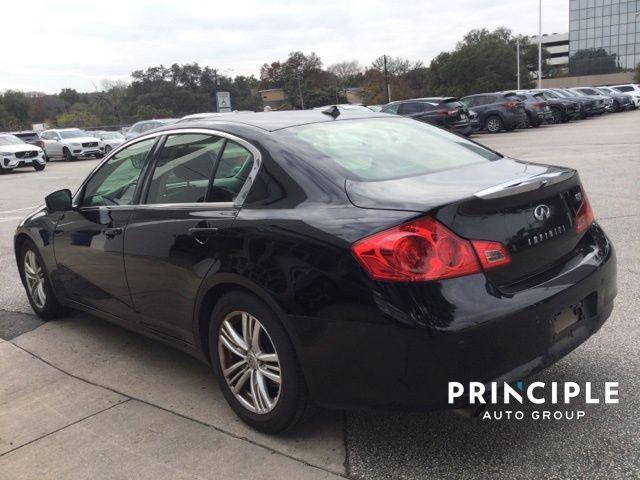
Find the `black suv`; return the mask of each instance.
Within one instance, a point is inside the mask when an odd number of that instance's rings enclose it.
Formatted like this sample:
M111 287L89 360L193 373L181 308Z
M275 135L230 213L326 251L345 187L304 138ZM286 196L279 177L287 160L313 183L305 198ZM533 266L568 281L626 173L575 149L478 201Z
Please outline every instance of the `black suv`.
M25 131L11 132L9 134L17 137L26 143L30 144L35 145L43 149L44 149L44 142L40 138L37 132L30 130Z
M473 130L467 109L459 99L455 97L434 97L430 98L422 98L398 101L387 104L382 108L381 112L400 115L424 122L467 136L471 134Z
M479 116L481 129L485 130L490 133L497 133L503 130L512 131L520 125L525 125L527 120L524 104L513 92L508 93L488 93L472 95L462 98L461 101L466 107L475 111Z
M525 126L538 127L543 123L554 123L554 118L551 110L549 104L541 93L536 93L525 91L517 91L515 96L524 102L527 117L527 121Z
M553 122L555 124L568 122L572 119L576 119L581 117L581 106L579 101L563 97L551 90L545 89L540 90L532 90L531 92L535 94L541 94L549 105L553 116Z

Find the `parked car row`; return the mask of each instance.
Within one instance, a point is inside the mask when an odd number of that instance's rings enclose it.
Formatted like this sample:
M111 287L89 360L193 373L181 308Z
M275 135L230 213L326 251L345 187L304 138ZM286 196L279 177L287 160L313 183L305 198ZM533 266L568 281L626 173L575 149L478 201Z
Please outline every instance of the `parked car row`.
M602 114L606 112L618 112L640 108L640 86L633 84L610 87L587 87L539 89L495 92L469 95L461 98L453 97L432 97L395 101L383 106L380 111L386 113L400 115L437 126L456 133L467 136L474 132L482 130L491 133L514 130L520 128L538 127L543 124L555 124Z

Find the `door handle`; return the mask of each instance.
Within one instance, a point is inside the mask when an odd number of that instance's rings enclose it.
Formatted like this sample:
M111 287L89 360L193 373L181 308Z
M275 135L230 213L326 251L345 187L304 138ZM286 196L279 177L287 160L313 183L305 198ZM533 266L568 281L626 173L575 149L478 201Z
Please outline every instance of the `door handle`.
M211 235L217 233L219 229L215 227L191 227L193 228L189 228L189 233L194 236L204 236Z
M117 228L108 228L103 231L104 235L109 238L113 238L117 235L119 235L123 233L123 229L119 227L115 227Z

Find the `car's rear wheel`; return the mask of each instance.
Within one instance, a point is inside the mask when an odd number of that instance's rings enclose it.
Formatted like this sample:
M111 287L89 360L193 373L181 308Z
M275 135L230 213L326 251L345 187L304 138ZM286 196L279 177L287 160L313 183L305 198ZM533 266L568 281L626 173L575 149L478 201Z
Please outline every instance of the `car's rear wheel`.
M490 133L497 133L501 131L504 127L502 119L496 115L491 115L486 121L485 125L485 129Z
M34 162L33 167L36 171L41 171L45 169L45 164L41 164L35 163Z
M63 150L63 157L65 161L72 161L76 159L71 153L69 149L65 147Z
M25 287L28 299L35 313L40 317L44 319L52 319L57 317L64 313L64 308L58 301L51 286L44 262L35 244L30 240L26 240L22 246L20 257L20 274Z
M209 333L209 347L212 365L225 398L237 415L250 426L262 432L275 433L289 429L302 420L308 410L309 401L305 382L291 343L278 318L269 307L253 295L239 291L226 294L217 303L212 312Z
M559 124L561 123L563 119L563 115L560 109L556 108L551 108L553 120L553 124Z

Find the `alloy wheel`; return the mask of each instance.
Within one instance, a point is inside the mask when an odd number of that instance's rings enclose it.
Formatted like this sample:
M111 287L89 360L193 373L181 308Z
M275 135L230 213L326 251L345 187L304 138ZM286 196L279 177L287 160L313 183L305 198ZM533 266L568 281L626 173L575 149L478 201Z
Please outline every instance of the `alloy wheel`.
M35 306L39 309L44 309L47 300L44 282L45 282L45 273L34 251L32 250L27 250L24 259L24 272L29 294Z
M221 323L218 333L218 355L222 373L229 388L239 403L249 411L259 414L265 414L273 410L277 404L280 396L282 379L279 357L274 345L265 327L252 315L243 311L235 311L228 314Z
M490 118L487 123L487 130L491 133L496 133L500 131L501 129L501 121L497 118Z

